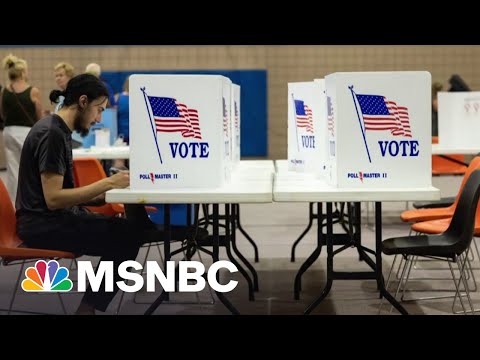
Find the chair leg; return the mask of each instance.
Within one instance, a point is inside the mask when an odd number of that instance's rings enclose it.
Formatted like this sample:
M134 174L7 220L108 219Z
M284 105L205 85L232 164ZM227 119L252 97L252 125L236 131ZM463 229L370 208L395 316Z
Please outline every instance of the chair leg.
M480 309L474 309L469 292L468 285L464 275L466 263L468 259L468 254L465 254L465 258L461 266L460 264L462 260L459 256L460 261L456 263L460 272L458 284L457 283L454 275L453 268L449 262L450 267L457 291L454 300L452 304L452 311L456 314L460 313L454 309L457 296L458 296L464 313L465 315L467 312L463 303L461 294L460 293L460 281L463 281L464 286L466 295L471 309L471 313L475 315L475 312L480 311ZM467 252L470 250L468 248Z
M401 277L400 277L402 265L404 260L403 256L400 256L400 260L395 276L397 280L400 280ZM395 259L398 256L400 255L395 255Z
M456 313L454 309L456 300L458 295L458 297L463 310L463 312L466 316L466 309L463 302L462 295L460 291L460 286L462 274L460 272L458 283L457 282L453 268L451 264L451 261L448 262L449 265L453 280L455 285L456 291L456 292L453 303L452 304L452 310L455 314Z
M21 277L23 273L23 269L24 267L25 261L22 261L21 264L20 271L19 271L15 285L14 291L9 305L8 312L7 314L10 315L13 305L18 289Z
M408 256L406 260L405 259L405 264L402 270L401 277L401 278L398 284L394 297L396 299L402 285L406 270L407 270L407 268L412 266L412 258L411 260ZM393 310L393 305L391 305L389 313L391 314Z

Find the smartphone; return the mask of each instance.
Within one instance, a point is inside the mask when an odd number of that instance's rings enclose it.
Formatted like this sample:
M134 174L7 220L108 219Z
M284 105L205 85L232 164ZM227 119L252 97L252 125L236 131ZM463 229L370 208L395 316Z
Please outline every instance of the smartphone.
M123 166L119 167L110 167L109 172L110 176L111 176L121 171L128 171L128 168L127 168Z

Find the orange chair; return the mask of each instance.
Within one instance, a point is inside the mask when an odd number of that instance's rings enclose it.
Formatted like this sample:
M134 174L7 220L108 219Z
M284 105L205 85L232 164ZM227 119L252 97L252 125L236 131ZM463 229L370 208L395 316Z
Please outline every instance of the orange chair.
M432 155L432 175L464 175L467 169L467 166L459 164L455 162L437 155ZM448 157L454 159L458 161L465 162L465 155L448 155ZM432 144L438 144L438 137L432 137Z
M0 257L4 266L13 265L20 263L21 267L15 286L15 289L10 302L8 313L11 312L20 281L26 261L32 261L40 259L75 259L77 255L70 252L51 250L21 247L22 241L16 236L16 220L15 211L11 200L4 184L0 178ZM59 292L58 294L64 313L66 314L65 307ZM28 311L19 311L23 313Z
M78 158L73 160L73 170L75 181L75 186L80 187L92 184L107 177L103 168L98 159L94 158ZM89 206L87 207L91 212L105 214L103 215L112 216L122 215L125 213L124 204L105 203L107 204L100 206ZM146 207L147 212L156 212L157 208L149 206Z
M79 187L86 186L103 179L107 177L101 163L95 158L77 158L73 160L73 170L75 181L75 185ZM91 212L103 214L109 216L123 215L125 211L123 204L116 204L106 203L105 205L92 207L91 205L87 207Z
M459 197L468 178L474 170L480 169L480 156L476 156L472 161L468 167L463 179L458 193L454 203L451 206L443 208L436 208L420 209L408 210L403 212L400 217L404 222L420 222L441 219L452 217L458 202Z
M452 218L450 216L449 218L420 222L416 223L411 226L412 230L420 233L429 234L440 234L445 232L448 228L450 224ZM480 201L479 203L476 212L474 228L474 236L480 236Z

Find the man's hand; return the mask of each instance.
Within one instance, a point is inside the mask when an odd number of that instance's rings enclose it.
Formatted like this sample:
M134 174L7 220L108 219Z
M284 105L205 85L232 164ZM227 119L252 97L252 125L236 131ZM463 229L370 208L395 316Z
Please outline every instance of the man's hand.
M109 177L110 182L114 189L122 189L127 187L130 185L129 172L130 171L121 171Z

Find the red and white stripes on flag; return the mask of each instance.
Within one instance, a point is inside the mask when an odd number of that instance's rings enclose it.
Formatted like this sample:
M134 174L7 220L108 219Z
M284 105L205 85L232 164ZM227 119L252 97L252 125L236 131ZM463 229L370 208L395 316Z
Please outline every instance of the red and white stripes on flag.
M360 95L356 94L356 95L362 114L365 130L380 131L389 129L392 135L397 136L412 137L409 117L408 108L404 106L398 106L396 102L388 99L386 97L377 95Z
M157 132L181 132L183 137L190 137L202 139L200 127L198 111L196 109L188 108L184 103L179 103L176 99L163 97L153 97L149 96L148 98L151 106Z
M296 123L298 128L305 128L307 132L312 133L314 133L313 126L313 116L312 111L303 101L299 100L295 100L296 112Z

